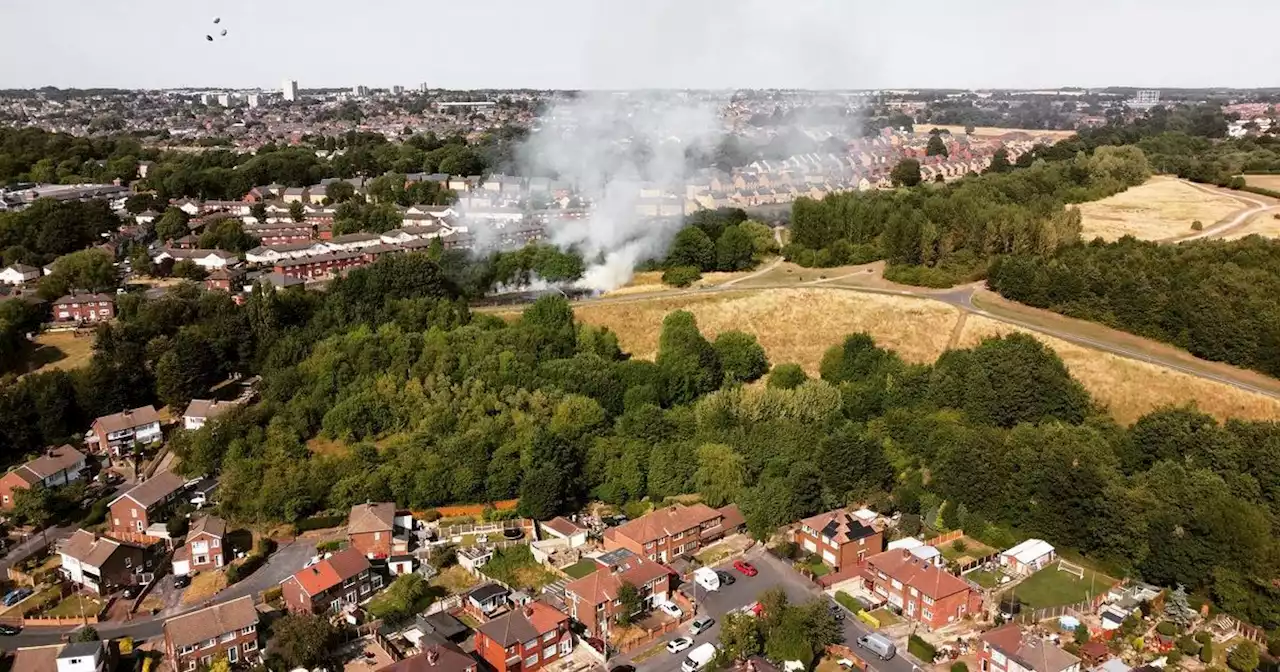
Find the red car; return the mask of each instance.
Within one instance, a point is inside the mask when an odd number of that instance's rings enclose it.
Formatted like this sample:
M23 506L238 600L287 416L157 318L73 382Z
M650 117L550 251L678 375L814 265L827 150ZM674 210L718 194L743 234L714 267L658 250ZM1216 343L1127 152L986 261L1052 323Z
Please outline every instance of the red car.
M750 563L743 560L738 560L733 563L734 568L746 576L751 577L758 575L758 570Z

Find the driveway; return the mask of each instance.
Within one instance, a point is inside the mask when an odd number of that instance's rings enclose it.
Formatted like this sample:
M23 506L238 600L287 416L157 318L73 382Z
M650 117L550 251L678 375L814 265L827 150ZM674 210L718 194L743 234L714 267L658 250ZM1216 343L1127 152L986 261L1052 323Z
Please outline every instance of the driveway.
M312 541L299 538L294 542L281 546L260 569L243 581L217 594L213 599L213 603L221 603L246 595L254 595L275 585L303 567L315 553L315 547ZM101 623L95 626L103 638L131 637L137 642L161 635L164 620L202 608L201 604L168 608L156 615L138 615L130 622L113 622ZM18 635L0 638L0 645L9 651L15 648L60 643L63 637L75 628L33 628L26 629Z
M745 577L728 566L720 568L735 575L736 581L732 586L721 586L720 590L711 593L698 589L696 595L699 599L697 615L711 615L716 621L712 627L695 637L695 646L704 642L718 643L722 618L725 614L756 601L763 592L771 588L782 588L791 603L803 603L818 599L834 604L832 599L788 565L757 546L747 553L746 558L759 570L756 577ZM672 654L662 651L636 665L638 672L678 672L686 654ZM660 639L630 652L610 659L608 667L632 663L632 656L640 654L677 636L688 636L688 624ZM918 667L901 654L888 661L868 660L870 668L879 672L913 672ZM845 643L855 650L857 638L870 632L870 628L850 614L844 618Z

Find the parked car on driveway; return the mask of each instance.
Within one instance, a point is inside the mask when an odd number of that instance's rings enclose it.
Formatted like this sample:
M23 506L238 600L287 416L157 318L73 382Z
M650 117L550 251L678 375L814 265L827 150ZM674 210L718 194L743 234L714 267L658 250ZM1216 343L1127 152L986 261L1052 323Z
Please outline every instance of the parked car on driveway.
M678 637L668 642L666 648L668 652L674 654L681 652L689 648L693 644L693 640L688 637Z
M187 574L185 575L176 575L174 578L174 584L175 588L185 588L189 586L192 580L191 575Z
M730 585L734 584L736 580L732 573L720 570L717 570L716 573L722 585Z
M683 612L678 605L671 602L662 602L659 606L660 610L675 619L681 619L683 616Z
M744 560L738 560L733 563L734 568L746 576L751 577L758 575L758 570L750 563Z
M11 591L4 596L3 603L4 606L9 607L14 605L31 595L33 591L29 588L20 588Z
M696 618L691 622L689 631L691 636L697 636L711 627L715 623L714 619L708 616L703 616Z

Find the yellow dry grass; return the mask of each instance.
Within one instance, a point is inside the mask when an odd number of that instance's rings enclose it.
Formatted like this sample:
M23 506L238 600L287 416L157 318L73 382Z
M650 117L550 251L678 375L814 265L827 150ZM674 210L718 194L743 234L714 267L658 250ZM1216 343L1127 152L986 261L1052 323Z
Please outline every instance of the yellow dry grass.
M219 570L202 572L192 577L191 584L185 590L182 596L182 604L187 605L200 603L211 598L219 592L226 588L228 584L224 570Z
M945 348L952 328L959 314L958 309L932 300L850 292L798 288L723 293L709 296L688 296L585 304L574 307L578 319L589 324L608 327L617 334L623 349L643 359L654 359L663 318L672 310L685 309L693 313L703 334L712 339L721 332L735 329L756 335L772 362L796 362L815 375L824 351L853 332L868 332L878 343L912 362L932 362Z
M1111 241L1127 235L1146 240L1161 240L1193 235L1192 223L1199 220L1205 228L1244 208L1244 204L1226 195L1215 195L1171 177L1154 177L1143 184L1101 200L1079 205L1083 220L1082 236L1086 241L1098 237Z
M1144 414L1162 406L1195 403L1199 409L1220 419L1233 418L1261 420L1273 420L1280 416L1280 400L1261 394L1253 393L1170 369L1081 346L985 317L969 315L957 343L957 347L971 347L987 337L1017 332L1029 333L1056 351L1071 372L1097 401L1107 406L1117 421L1127 425Z
M668 291L675 291L679 289L662 283L663 272L659 271L636 272L629 283L623 286L606 292L605 296L620 296ZM700 280L692 284L692 288L716 286L745 275L750 272L709 272L703 273Z
M33 362L40 365L35 371L58 369L69 370L87 365L92 357L95 337L90 334L77 337L73 330L53 332L43 332L35 337L34 342L37 346L33 354Z
M1275 238L1280 237L1280 209L1273 209L1260 212L1250 217L1243 226L1234 229L1221 237L1227 240L1233 240L1256 234L1265 237Z
M1244 175L1246 184L1250 186L1275 190L1280 191L1280 175Z
M1075 135L1076 131L1030 129L1022 129L987 127L975 127L973 137L996 137L1010 133L1025 133L1037 137L1046 137L1055 140L1061 140ZM958 136L965 134L965 127L960 125L948 125L923 123L913 125L916 133L929 133L932 129L937 128L947 131L952 134Z

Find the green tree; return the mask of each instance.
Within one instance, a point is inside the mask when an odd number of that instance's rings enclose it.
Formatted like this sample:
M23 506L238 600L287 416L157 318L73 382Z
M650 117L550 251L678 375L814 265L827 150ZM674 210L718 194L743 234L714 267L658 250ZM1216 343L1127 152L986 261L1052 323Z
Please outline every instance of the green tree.
M197 281L204 279L207 275L207 271L192 260L188 259L184 259L174 263L170 273L173 277Z
M702 271L711 271L716 269L716 246L708 236L701 228L694 226L687 226L676 235L664 265L668 268L683 267L695 267Z
M100 641L102 639L94 626L86 625L74 632L72 636L72 641L80 643Z
M643 602L638 589L635 585L624 580L619 586L617 598L616 617L617 622L624 626L629 626L635 617L641 613L643 608Z
M714 349L721 362L727 382L751 382L763 376L769 369L769 363L766 354L754 335L731 329L718 335L714 343Z
M335 204L342 203L352 200L356 194L354 186L347 181L337 180L326 185L326 197L330 202Z
M968 668L966 663L962 661L957 661L950 666L950 672L969 672Z
M250 214L258 223L265 223L268 215L265 203L261 202L255 202L250 207Z
M272 627L272 650L278 652L282 659L292 668L300 667L310 669L328 663L338 648L340 634L326 617L310 614L289 614L280 618Z
M178 334L172 347L158 359L155 372L157 394L164 403L175 409L182 408L192 399L205 395L219 377L219 360L206 339L190 331L185 330Z
M748 235L752 242L755 255L757 259L770 254L776 254L779 250L778 243L774 236L773 230L768 226L756 220L747 220L738 225L739 229Z
M191 232L188 227L189 215L177 207L169 206L155 224L155 233L160 240L170 242L187 235Z
M1074 630L1075 643L1082 646L1090 641L1090 633L1088 627L1083 623L1079 623Z
M1212 640L1203 642L1199 654L1200 661L1206 664L1212 664L1214 657L1214 646Z
M63 256L53 263L52 273L40 279L39 292L43 298L53 299L74 291L104 292L112 290L117 284L117 273L112 256L107 252L97 249L86 249Z
M1251 641L1245 640L1239 643L1228 653L1227 662L1229 667L1236 672L1254 672L1258 667L1260 663L1259 647Z
M664 319L656 361L662 376L665 393L664 397L674 403L687 403L700 396L718 388L724 376L722 366L714 348L699 332L694 316L687 311L673 311Z
M12 516L17 519L37 529L43 530L50 524L56 515L57 501L54 491L39 484L31 487L15 489Z
M304 205L299 201L294 201L289 204L289 212L291 219L295 222L302 222L305 218L305 212Z
M1006 148L1000 147L994 153L990 164L985 172L996 173L1005 173L1011 171L1013 167L1008 158L1008 152Z
M695 484L705 503L713 507L720 507L736 500L746 481L746 469L743 457L726 444L704 444L697 449L697 469L694 476Z
M566 503L565 493L568 487L565 475L555 465L538 466L525 475L521 483L518 509L522 516L539 520L547 520L561 513Z
M763 644L758 619L751 614L737 613L728 613L722 620L719 641L721 650L726 659L731 661L742 660L763 653Z
M716 266L718 270L730 272L745 270L751 268L754 262L755 252L754 244L750 236L737 225L732 225L725 228L723 232L716 241Z
M945 142L940 135L931 135L926 147L926 156L938 156L949 157L949 151Z
M900 186L913 187L919 184L921 180L920 164L918 160L911 158L904 158L899 161L891 171L890 178L894 186Z
M769 375L767 384L769 388L780 389L795 389L809 379L800 364L790 363L782 363L774 366Z

